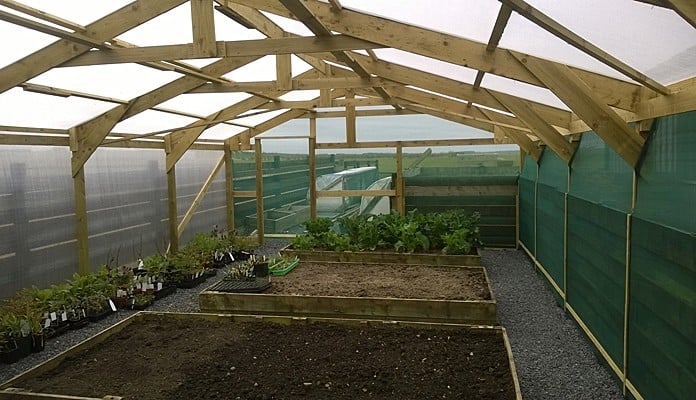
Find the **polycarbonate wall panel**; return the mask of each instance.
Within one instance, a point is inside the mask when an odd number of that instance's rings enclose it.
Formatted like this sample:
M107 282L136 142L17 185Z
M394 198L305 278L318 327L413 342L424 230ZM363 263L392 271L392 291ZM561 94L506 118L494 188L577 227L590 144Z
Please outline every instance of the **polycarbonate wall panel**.
M0 151L0 298L6 298L21 288L33 285L44 286L67 279L75 271L76 251L74 222L73 189L70 166L70 153L67 148L53 147L1 146Z
M178 162L176 168L177 192L177 205L179 220L180 222L191 205L218 162L222 157L222 152L195 150L189 150ZM220 228L226 228L226 216L225 169L224 164L215 176L211 185L203 200L186 226L180 240L180 245L187 243L196 233L211 232L216 225Z

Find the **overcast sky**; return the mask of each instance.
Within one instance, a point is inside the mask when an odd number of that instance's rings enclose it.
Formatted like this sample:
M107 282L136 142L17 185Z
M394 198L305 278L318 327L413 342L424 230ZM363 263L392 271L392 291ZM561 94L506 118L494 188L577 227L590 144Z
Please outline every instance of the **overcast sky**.
M696 31L673 12L630 0L586 0L580 1L528 0L533 5L600 47L663 83L670 83L696 75ZM341 0L343 5L483 42L487 42L500 5L497 0L407 1ZM131 64L58 68L34 78L30 82L128 100L179 77L176 73L159 71ZM0 94L0 125L69 128L113 107L113 104L76 98L61 98L26 92L16 88ZM514 13L500 42L501 47L510 48L619 77L617 73L559 40ZM189 5L185 4L120 36L120 38L141 46L191 42ZM63 0L22 1L28 5L84 25L124 5L130 1ZM53 37L0 21L0 66L5 66L55 41ZM395 50L376 50L380 58L472 83L476 71ZM205 115L245 98L246 94L189 94L165 102L162 106ZM114 131L140 133L186 125L194 120L148 110L117 125ZM559 106L563 106L549 91L486 74L484 86ZM275 60L271 55L225 76L240 81L274 80L275 76ZM223 15L215 13L217 40L261 39L262 34L241 27ZM221 125L207 131L203 137L215 138L226 137L239 131L229 126ZM307 29L299 23L272 16L275 21L291 32L308 35ZM288 94L284 99L307 99L319 95L315 90ZM278 113L270 113L238 121L253 125ZM302 73L308 66L294 57L293 74ZM202 66L215 60L192 60L193 65ZM433 121L428 120L422 129L432 128ZM471 130L463 127L463 134Z

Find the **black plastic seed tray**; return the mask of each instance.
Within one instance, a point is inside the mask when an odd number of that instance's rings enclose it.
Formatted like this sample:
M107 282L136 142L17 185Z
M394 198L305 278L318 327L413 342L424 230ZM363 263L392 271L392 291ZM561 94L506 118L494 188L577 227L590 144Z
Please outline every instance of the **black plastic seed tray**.
M271 282L267 280L257 280L250 281L240 280L223 280L208 289L214 291L237 293L259 293L267 289L271 286Z

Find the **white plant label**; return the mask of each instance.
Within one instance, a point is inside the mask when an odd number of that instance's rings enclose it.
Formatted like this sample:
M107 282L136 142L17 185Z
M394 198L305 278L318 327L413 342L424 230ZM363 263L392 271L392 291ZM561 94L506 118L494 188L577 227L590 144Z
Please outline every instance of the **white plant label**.
M116 305L114 303L111 299L108 300L109 304L109 305L112 311L115 312L117 311Z
M67 313L64 311L61 315L61 321L65 321L69 318L67 318Z
M51 323L51 319L50 318L46 318L44 322L44 328L46 328L50 327Z
M51 312L50 314L50 318L52 321L56 321L57 320L57 316L56 312Z
M157 291L163 290L162 289L163 287L161 282L158 282L157 285Z

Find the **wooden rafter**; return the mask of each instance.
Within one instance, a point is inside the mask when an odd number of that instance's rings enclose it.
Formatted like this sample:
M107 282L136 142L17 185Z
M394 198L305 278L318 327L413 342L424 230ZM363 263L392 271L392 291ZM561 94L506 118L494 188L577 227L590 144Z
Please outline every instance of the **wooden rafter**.
M516 56L535 57L524 55L515 51L497 48L493 52L487 53L485 44L459 37L351 10L345 8L339 13L333 13L328 4L317 0L304 0L300 3L308 10L329 30L346 34L398 49L456 64L540 86L544 86L540 81L517 61ZM634 110L636 99L640 96L641 86L582 69L571 67L574 72L591 87L604 102L618 108ZM290 18L298 18L278 2L269 0L227 0L228 5L231 1Z
M0 94L5 91L75 57L88 51L93 47L85 44L77 44L66 39L62 39L25 57L18 61L0 69ZM183 3L187 0L162 0L156 1L138 0L88 25L84 34L91 39L101 42L107 41Z
M625 121L607 105L602 102L588 86L567 67L537 60L520 59L522 63L541 80L563 101L570 106L573 111L617 153L631 166L635 167L639 160L644 142L643 138L627 125ZM542 138L546 143L546 138Z
M607 65L640 83L657 92L664 95L670 95L669 89L646 75L638 71L595 45L584 39L564 26L532 6L523 0L500 0L504 5L509 7L527 19L571 45Z
M386 87L395 86L401 86L401 84L381 78L375 77L368 78L356 77L333 77L335 78L299 79L291 80L289 90L307 90L360 88L364 88L378 86ZM217 83L205 84L188 92L189 93L218 93L241 92L265 92L277 90L277 81L259 81L261 82Z
M534 134L541 138L543 142L547 145L563 160L567 163L571 161L575 151L575 146L572 144L555 129L542 118L527 104L523 101L512 97L504 97L502 96L498 99L511 111L531 129Z
M203 52L196 48L195 44L183 44L101 50L89 52L64 63L60 66L66 67L154 61L222 57L234 57L257 56L298 53L309 53L385 47L381 45L343 35L317 38L313 37L296 37L217 42L211 52Z
M493 29L486 47L486 52L493 52L498 46L505 28L507 25L511 15L512 9L504 4L502 4L494 25ZM478 71L473 84L474 88L480 88L485 72L483 71Z

